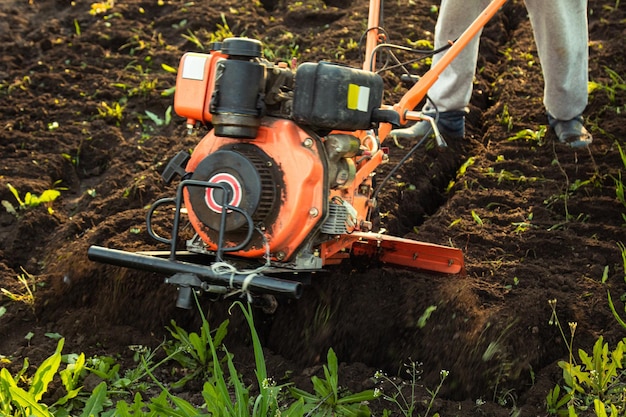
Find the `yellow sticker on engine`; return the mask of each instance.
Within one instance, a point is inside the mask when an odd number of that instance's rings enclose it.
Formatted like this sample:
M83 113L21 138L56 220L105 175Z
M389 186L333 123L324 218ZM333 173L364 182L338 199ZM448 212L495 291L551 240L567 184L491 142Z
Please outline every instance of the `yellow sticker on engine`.
M370 89L369 87L361 86L354 84L349 84L348 87L347 108L353 110L368 112L368 107L369 101Z

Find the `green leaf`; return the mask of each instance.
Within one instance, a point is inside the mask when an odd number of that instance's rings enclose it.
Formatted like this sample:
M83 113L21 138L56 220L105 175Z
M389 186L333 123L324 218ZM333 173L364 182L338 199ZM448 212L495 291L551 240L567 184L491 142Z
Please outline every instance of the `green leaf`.
M97 416L102 411L104 402L107 398L107 387L106 382L102 381L93 391L92 394L86 403L82 413L80 417L86 417Z
M38 199L39 203L43 203L52 202L61 195L60 191L53 189L49 189L44 191Z
M337 401L338 404L342 404L361 403L361 402L374 400L376 398L374 390L366 390L361 392L353 394L343 397Z
M55 353L45 360L36 371L30 388L29 393L33 395L35 401L39 401L47 390L48 385L56 374L61 362L61 351L64 345L64 337L58 341Z
M25 206L25 203L20 199L19 194L19 193L16 188L15 188L9 183L7 183L7 186L18 202L21 208Z
M28 415L34 415L38 417L53 417L53 414L49 412L46 406L39 403L31 393L27 392L21 388L16 386L11 386L9 389L12 399L22 407L26 408L29 412Z
M166 89L161 92L161 95L165 97L168 97L174 94L175 94L176 88L177 87L171 87L167 89Z
M180 397L172 396L171 399L174 404L178 407L179 411L178 415L190 417L196 417L200 415L199 411L188 402L181 398Z
M177 73L177 69L164 63L162 65L161 63L162 69L163 69L167 72L172 73Z
M149 111L150 110L144 110L145 114L158 126L159 126L163 125L163 121L159 116L154 113Z

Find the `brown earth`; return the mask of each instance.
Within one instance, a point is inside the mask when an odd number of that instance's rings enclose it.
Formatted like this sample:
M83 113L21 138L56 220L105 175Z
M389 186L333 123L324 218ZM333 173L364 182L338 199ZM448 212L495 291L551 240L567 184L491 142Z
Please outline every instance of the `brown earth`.
M615 179L626 170L616 144L625 147L626 116L624 83L626 60L623 50L625 7L611 0L589 0L590 79L604 87L592 92L586 115L595 141L589 149L574 151L555 142L551 131L542 140L510 139L518 132L544 125L541 72L523 2L511 0L490 23L484 33L466 140L443 151L421 147L380 195L382 224L391 234L463 248L467 274L448 277L384 267L360 272L345 268L315 277L300 300L282 303L273 315L258 315L257 324L265 345L269 370L277 379L287 374L303 388L333 347L341 362L341 384L354 391L371 387L375 370L404 375L403 363L420 361L423 387L434 388L442 368L451 372L434 406L441 415L508 415L515 408L526 416L544 415L546 392L561 381L557 363L569 352L558 326L548 324L553 313L548 301L555 298L558 318L569 338L568 322L577 322L574 347L588 350L600 334L612 345L625 336L607 306L607 289L617 298L626 292L624 265L618 243L623 241L626 208L616 198ZM300 62L326 60L360 66L359 54L347 44L359 40L366 26L368 3L362 0L236 2L121 1L102 13L93 13L96 3L61 0L8 0L0 3L0 199L19 206L7 183L23 195L58 188L62 194L51 204L0 214L0 287L17 294L24 291L16 276L27 273L35 287L35 309L2 297L7 313L0 318L0 353L18 368L26 356L34 366L53 351L55 342L44 335L55 331L67 339L65 351L119 355L120 361L132 357L128 345L159 345L172 318L192 331L198 329L198 313L175 308L175 288L163 284L163 276L97 264L86 259L91 244L130 250L165 249L145 234L146 206L158 198L173 196L174 185L164 185L159 173L176 152L194 147L204 130L188 137L182 118L175 116L169 125L156 126L145 111L164 117L173 97L161 93L175 85L175 75L162 69L162 63L175 68L183 52L198 49L188 38L192 32L206 45L212 32L223 31L225 22L234 35L259 39L284 59L297 49ZM407 46L407 40L431 39L436 17L429 1L385 2L383 25L391 42ZM226 342L244 373L251 369L247 325L234 313ZM396 102L404 90L396 73L385 73L387 103ZM229 303L204 301L214 324L226 319ZM125 105L121 121L99 115L102 103ZM422 328L417 321L430 306L437 307ZM391 143L392 163L407 152ZM458 168L471 157L473 161L463 173ZM391 404L376 404L376 415ZM156 82L154 88L138 88L150 81ZM508 110L511 125L502 117Z

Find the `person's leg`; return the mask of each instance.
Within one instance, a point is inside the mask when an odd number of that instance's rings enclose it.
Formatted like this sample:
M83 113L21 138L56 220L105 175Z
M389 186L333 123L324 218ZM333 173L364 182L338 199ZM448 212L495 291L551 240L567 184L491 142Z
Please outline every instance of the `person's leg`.
M435 106L427 102L422 111L430 115L434 115L436 109L439 113L438 127L444 136L455 138L464 137L464 128L465 116L471 95L479 48L480 32L475 37L443 71L438 79L429 90L428 96ZM435 29L435 50L458 38L484 9L489 4L489 0L442 0ZM430 123L423 121L405 129L392 130L392 135L412 138L426 135L430 130ZM444 52L433 57L433 65L437 63Z
M439 111L443 112L448 111L462 110L466 108L471 98L473 77L475 73L479 48L480 32L470 42L441 74L439 78L430 89L428 95L436 105ZM446 45L450 41L456 40L483 10L488 5L489 1L483 0L472 0L468 1L458 0L442 0L435 29L435 48L437 49ZM433 65L438 62L442 55L438 54L433 57Z
M591 142L591 135L583 128L581 116L588 102L588 39L587 16L587 0L525 0L533 29L539 57L545 83L544 94L544 104L549 117L550 124L554 129L560 141L569 143L573 146L585 146Z

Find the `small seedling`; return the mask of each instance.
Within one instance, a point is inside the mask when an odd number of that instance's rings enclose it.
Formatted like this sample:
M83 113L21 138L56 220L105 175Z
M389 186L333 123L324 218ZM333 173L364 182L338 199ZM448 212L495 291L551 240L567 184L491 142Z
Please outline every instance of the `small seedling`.
M97 110L100 116L105 119L110 119L114 120L118 123L122 121L124 109L125 107L118 102L116 102L110 105L105 102L101 102L100 106L98 106Z
M36 277L30 274L22 268L23 273L18 275L17 278L23 289L22 292L16 293L3 288L0 289L0 292L8 298L13 301L23 303L27 305L31 309L34 314L35 310L35 297L34 293L36 289Z
M311 379L315 393L309 393L298 388L290 388L290 391L297 400L304 402L304 406L303 411L309 415L369 415L369 409L366 403L376 398L375 390L366 390L358 393L345 395L340 389L338 382L338 363L337 358L332 348L328 350L327 359L327 364L323 366L324 378L313 376Z
M471 213L471 215L476 224L480 225L478 226L483 226L484 224L484 223L480 216L474 211L476 210L472 210Z
M22 210L38 206L41 204L46 204L48 208L49 214L54 212L50 204L60 196L60 191L57 189L53 189L45 190L42 194L38 196L28 192L25 195L23 199L20 196L18 190L9 183L7 183L7 186L19 204L19 209ZM9 202L3 199L2 204L8 212L17 216L17 212L14 206Z
M509 112L508 107L505 103L501 114L497 116L497 119L499 123L507 129L507 132L511 132L513 128L513 120Z
M420 403L417 394L417 389L421 387L419 383L423 371L421 369L422 363L411 361L405 365L406 371L410 378L408 383L403 380L399 380L396 378L391 378L381 371L377 372L374 376L375 381L383 382L391 385L394 392L387 394L380 388L375 389L375 393L377 397L381 397L385 400L393 404L399 410L401 415L408 417L416 415L421 417L421 414L415 414L417 408ZM422 417L427 417L430 413L436 398L445 381L449 374L448 370L440 370L440 382L434 390L426 389L430 396L425 413ZM437 412L433 417L440 416Z
M530 142L536 142L538 146L543 145L543 140L547 131L547 125L540 125L538 130L533 130L528 128L519 131L515 134L507 139L508 141L523 140Z

